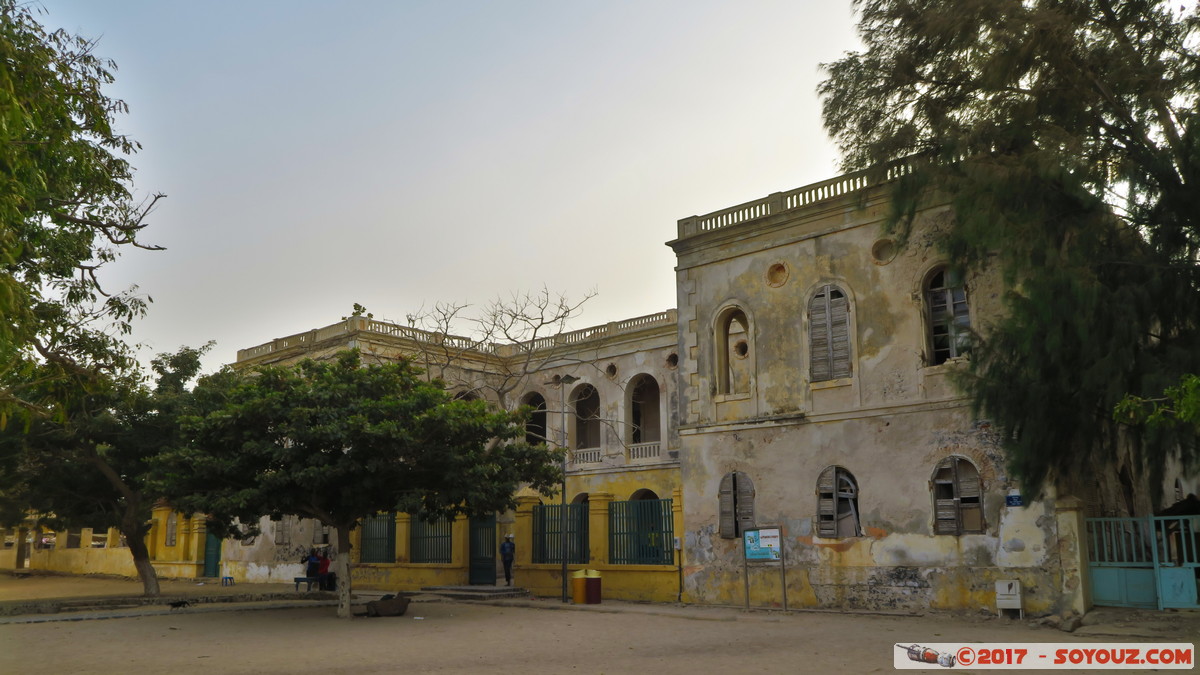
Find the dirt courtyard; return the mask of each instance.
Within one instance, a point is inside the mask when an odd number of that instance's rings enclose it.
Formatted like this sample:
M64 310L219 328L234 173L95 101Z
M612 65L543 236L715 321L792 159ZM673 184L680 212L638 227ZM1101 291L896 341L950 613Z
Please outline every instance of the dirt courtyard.
M1074 634L1029 626L1027 622L975 618L911 617L814 613L782 614L689 608L665 616L634 607L611 613L427 601L414 603L404 617L342 620L329 607L254 611L197 611L192 607L167 615L131 618L0 625L0 654L7 672L36 673L290 673L478 673L483 671L542 673L708 673L781 672L864 673L893 671L894 644L939 642L1140 642L1146 640Z

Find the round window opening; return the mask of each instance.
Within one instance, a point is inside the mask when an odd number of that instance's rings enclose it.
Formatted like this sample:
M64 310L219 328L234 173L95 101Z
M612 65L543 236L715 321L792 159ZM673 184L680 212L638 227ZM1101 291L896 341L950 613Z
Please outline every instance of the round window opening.
M615 378L617 374L617 367L611 363L606 366L605 372L609 378Z
M875 263L882 265L889 263L894 259L897 253L897 247L894 241L887 239L882 239L875 242L871 249L871 253Z
M789 276L789 272L787 266L783 263L774 263L768 269L766 275L768 285L772 287L780 287L786 282Z
M737 358L746 358L748 354L748 344L745 340L741 340L736 342L733 349L734 353Z
M673 369L677 368L678 364L678 356L676 353L672 353L666 357L666 364L668 368Z

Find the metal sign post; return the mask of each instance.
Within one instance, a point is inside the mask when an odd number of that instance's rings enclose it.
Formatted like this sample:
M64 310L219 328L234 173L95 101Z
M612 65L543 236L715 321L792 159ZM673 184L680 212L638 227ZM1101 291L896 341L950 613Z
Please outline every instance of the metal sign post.
M765 527L744 530L742 535L745 584L746 590L746 608L749 609L749 592L748 565L749 561L766 562L783 561L781 527ZM786 572L782 568L784 587L784 607L786 610Z

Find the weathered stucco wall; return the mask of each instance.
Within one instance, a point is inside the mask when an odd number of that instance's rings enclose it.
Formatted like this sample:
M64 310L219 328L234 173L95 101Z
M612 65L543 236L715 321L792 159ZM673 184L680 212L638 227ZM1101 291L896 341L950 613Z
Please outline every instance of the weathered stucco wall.
M808 208L705 231L677 241L681 357L678 407L686 411L681 431L681 466L685 511L685 600L738 605L747 601L740 540L718 537L718 486L724 474L740 470L754 481L756 524L781 526L785 533L788 604L831 607L991 607L995 579L1022 579L1028 609L1038 611L1055 607L1060 590L1053 510L1044 502L1009 508L1004 499L1011 487L998 445L986 422L975 419L951 380L958 363L930 364L923 285L942 262L928 239L951 215L942 207L921 213L908 246L901 249L880 230L886 197L878 191L860 202L857 196L826 200ZM932 477L939 462L952 455L967 458L978 469L982 483L985 530L982 534L933 535ZM850 377L813 382L808 306L825 285L836 285L849 299ZM815 535L818 475L832 465L848 470L856 482L862 536L822 538ZM973 328L986 330L986 317L998 315L1000 286L990 276L966 279ZM750 573L750 605L780 604L783 594L778 567L756 567ZM722 318L735 307L746 313L748 327L745 353L722 353ZM723 359L749 371L749 385L733 393L722 379Z

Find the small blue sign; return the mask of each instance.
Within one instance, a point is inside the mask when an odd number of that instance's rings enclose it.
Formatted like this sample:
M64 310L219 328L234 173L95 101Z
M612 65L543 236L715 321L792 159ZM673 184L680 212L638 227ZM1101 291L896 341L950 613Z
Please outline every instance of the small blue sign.
M1023 500L1021 495L1016 489L1008 491L1010 492L1006 495L1006 505L1010 507L1018 507L1023 506Z
M780 530L776 528L762 528L751 530L747 530L742 534L746 561L776 561L781 559L781 543Z

